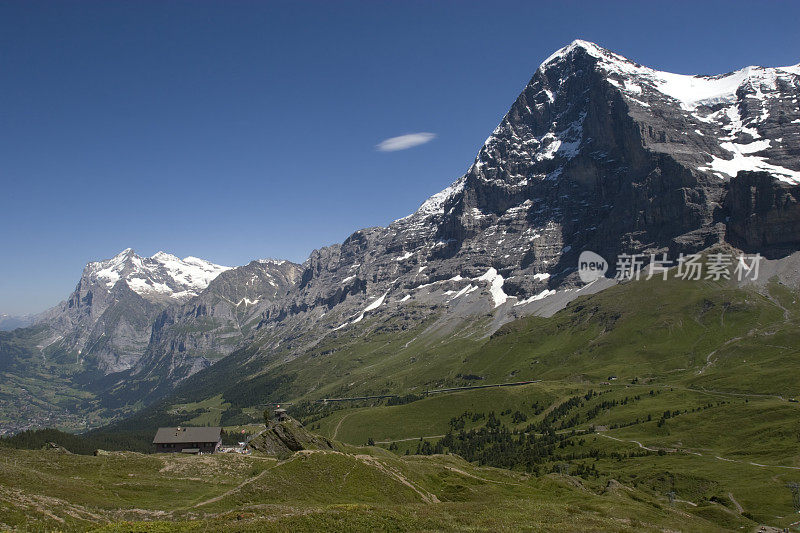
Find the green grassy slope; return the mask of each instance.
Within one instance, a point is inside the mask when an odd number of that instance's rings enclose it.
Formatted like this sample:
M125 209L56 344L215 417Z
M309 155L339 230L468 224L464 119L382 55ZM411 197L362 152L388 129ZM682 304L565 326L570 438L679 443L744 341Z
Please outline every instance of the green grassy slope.
M570 476L550 475L538 478L503 470L476 467L454 456L398 457L376 448L348 448L343 452L300 452L284 462L257 457L219 455L200 457L123 453L94 457L40 451L0 450L0 527L20 527L25 530L177 531L186 530L243 531L313 531L336 530L363 531L385 530L398 531L442 530L463 531L533 530L612 531L659 531L664 530L721 531L713 521L685 512L690 505L678 502L672 506L634 487L610 487L600 482L587 482ZM745 518L732 516L730 526L754 525Z
M800 404L788 400L800 394L796 371L800 358L800 310L796 294L773 281L764 293L711 282L652 281L625 284L577 301L551 319L531 317L507 325L482 344L462 354L460 364L450 372L479 375L487 382L540 378L542 382L515 388L466 391L429 397L400 406L357 404L308 420L325 435L358 445L371 440L400 454L417 451L422 436L434 447L442 434L486 426L486 417L475 420L473 414L493 412L510 431L523 432L530 423L539 423L568 398L593 391L602 393L551 421L559 432L599 429L599 433L569 438L536 468L545 473L561 462L593 467L602 473L664 497L671 489L691 504L692 511L728 528L730 516L745 514L761 522L785 527L800 519L793 511L787 482L800 482ZM511 411L520 411L526 421L514 421ZM464 427L450 421L464 412Z

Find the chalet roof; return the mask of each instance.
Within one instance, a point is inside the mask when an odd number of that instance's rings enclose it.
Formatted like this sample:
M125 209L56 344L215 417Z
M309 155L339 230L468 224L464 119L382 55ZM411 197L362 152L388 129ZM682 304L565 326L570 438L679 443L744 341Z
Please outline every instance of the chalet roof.
M221 427L169 427L165 428L159 428L152 443L155 444L170 444L193 443L210 443L219 441L221 434Z

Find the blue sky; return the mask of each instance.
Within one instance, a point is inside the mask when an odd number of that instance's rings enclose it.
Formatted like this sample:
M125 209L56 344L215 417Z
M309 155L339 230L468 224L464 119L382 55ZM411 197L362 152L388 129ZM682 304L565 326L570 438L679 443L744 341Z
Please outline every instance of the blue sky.
M428 2L106 1L84 2L20 0L0 2L0 296L0 312L20 313L44 310L70 294L86 261L110 257L128 246L147 256L161 249L182 256L193 255L228 265L243 264L254 258L277 257L302 262L312 249L341 241L358 228L386 224L415 210L423 200L459 177L544 58L576 38L588 39L654 68L683 73L722 73L751 64L778 66L800 62L800 2ZM402 150L378 150L385 139L415 133L432 133L427 142Z

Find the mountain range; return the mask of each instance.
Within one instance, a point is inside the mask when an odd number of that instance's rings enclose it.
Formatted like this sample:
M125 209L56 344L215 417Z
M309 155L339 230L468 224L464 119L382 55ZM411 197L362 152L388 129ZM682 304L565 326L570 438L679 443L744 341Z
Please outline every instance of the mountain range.
M800 249L800 65L774 68L753 67L715 76L689 76L653 70L589 42L577 40L545 59L480 150L465 174L446 189L426 200L417 211L387 226L357 230L342 243L315 250L302 265L280 260L258 260L233 269L190 257L182 260L163 252L145 258L128 249L109 260L88 264L69 299L35 318L34 325L0 334L0 370L7 379L0 396L4 432L50 423L80 429L120 419L170 396L196 402L219 395L230 404L244 406L282 397L309 399L331 394L377 393L409 384L417 355L403 359L383 381L345 377L398 338L393 354L417 346L432 353L443 340L488 338L510 321L529 315L550 317L576 298L614 286L613 261L619 254L666 254L672 258L717 247L759 254L778 263ZM612 263L608 276L586 286L577 271L579 253L592 250ZM337 357L355 353L346 364Z

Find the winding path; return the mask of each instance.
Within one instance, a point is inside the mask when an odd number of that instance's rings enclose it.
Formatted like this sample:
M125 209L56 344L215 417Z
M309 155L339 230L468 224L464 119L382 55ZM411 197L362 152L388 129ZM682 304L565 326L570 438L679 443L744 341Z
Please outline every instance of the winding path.
M357 411L352 411L352 412L345 414L339 421L334 429L333 434L332 432L331 440L335 440L338 434L338 432L341 426L345 419L346 419Z
M684 453L704 457L712 457L717 460L727 462L749 465L764 468L774 468L796 470L800 470L800 467L795 466L773 465L767 465L759 463L747 461L743 461L726 458L719 456L705 456L699 452L685 451L684 449ZM597 433L599 436L621 442L628 442L637 444L641 448L650 451L657 451L662 450L668 453L677 453L682 450L678 450L669 448L653 448L643 445L640 441L629 439L622 439L601 433Z

